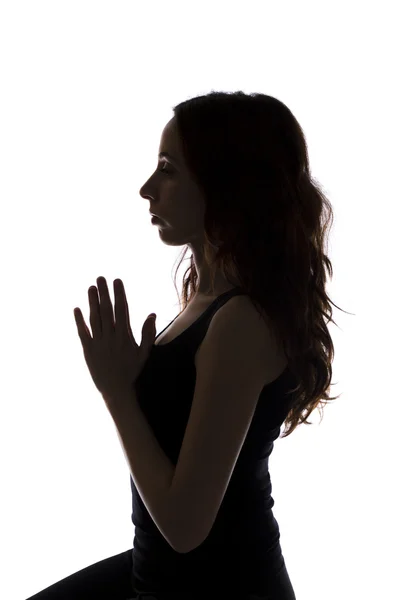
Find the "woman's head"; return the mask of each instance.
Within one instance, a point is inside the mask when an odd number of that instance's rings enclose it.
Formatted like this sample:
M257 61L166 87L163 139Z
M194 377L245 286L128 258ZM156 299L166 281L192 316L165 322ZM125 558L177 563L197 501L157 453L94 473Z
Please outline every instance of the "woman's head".
M283 437L290 434L324 400L334 400L327 395L330 389L334 348L325 320L326 315L333 323L331 303L325 289L327 270L332 278L332 265L324 249L333 218L332 206L316 181L311 178L307 145L302 128L290 110L280 100L261 94L247 95L240 91L233 93L214 92L185 101L174 107L171 137L167 131L168 147L177 151L184 165L183 181L193 189L199 208L194 220L188 218L189 226L181 225L187 236L194 224L193 235L204 233L202 241L203 255L212 272L222 272L227 280L238 281L258 309L266 311L284 344L289 364L298 381L296 398L287 420L289 428ZM181 301L184 309L197 290L198 277L193 257L184 277ZM176 217L176 222L185 220L185 202L188 201L192 211L193 199L183 193L179 207L183 214ZM169 215L168 202L161 217ZM187 244L176 271L189 248ZM165 189L175 184L165 182Z

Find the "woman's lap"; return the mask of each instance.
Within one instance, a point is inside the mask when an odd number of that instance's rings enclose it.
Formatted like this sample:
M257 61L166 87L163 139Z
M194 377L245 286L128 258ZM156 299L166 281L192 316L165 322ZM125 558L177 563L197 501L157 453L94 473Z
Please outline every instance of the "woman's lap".
M133 587L132 578L132 548L124 552L102 560L64 578L27 599L28 600L126 600L134 598L146 598L150 592L145 593L139 589ZM264 600L275 599L296 600L285 565L279 575L278 590L271 591L270 595L263 597L244 594L243 600ZM160 594L155 593L153 598L162 600L172 598L181 600L180 595ZM213 588L208 591L211 597L219 597L213 595ZM224 597L229 600L229 591Z
M91 600L125 600L134 596L131 580L132 556L132 548L126 551L95 563L55 583L27 599L28 600Z

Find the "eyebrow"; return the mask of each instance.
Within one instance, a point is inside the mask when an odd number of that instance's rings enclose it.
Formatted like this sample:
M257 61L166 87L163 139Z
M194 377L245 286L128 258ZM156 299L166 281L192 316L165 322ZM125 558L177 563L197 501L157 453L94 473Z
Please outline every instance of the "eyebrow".
M178 162L176 158L172 157L169 153L165 152L160 152L159 154L159 158L166 157L172 160L173 161Z

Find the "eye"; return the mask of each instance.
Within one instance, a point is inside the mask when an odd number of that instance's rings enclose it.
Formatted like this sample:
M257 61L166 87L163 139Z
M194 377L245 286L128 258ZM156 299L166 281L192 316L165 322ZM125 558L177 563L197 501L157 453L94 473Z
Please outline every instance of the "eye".
M163 168L161 169L157 169L157 171L158 171L165 174L170 174L170 171L164 169L164 168L167 164L165 161L163 164Z

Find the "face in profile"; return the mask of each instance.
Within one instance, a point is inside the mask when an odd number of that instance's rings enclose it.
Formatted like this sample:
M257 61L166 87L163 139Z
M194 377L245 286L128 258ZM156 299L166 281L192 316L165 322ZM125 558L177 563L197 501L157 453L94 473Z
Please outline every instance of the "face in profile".
M165 244L174 246L193 245L198 246L203 236L204 209L205 203L198 187L192 179L185 165L179 137L176 130L174 117L165 126L161 136L157 168L140 190L140 195L149 201L149 211L158 217L159 221L153 225L158 228L160 238Z
M149 211L158 217L158 221L154 225L158 230L160 239L166 244L172 246L182 246L186 245L191 249L198 278L196 294L197 298L221 293L234 285L239 285L238 279L234 278L228 283L224 275L216 269L213 292L210 287L211 276L209 267L206 263L203 256L205 200L197 185L186 167L183 155L181 143L176 127L174 117L167 124L162 133L159 149L158 165L155 171L140 190L140 195L149 201ZM217 247L212 247L211 252L215 252Z

